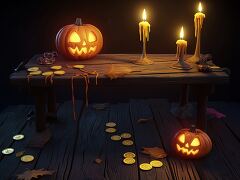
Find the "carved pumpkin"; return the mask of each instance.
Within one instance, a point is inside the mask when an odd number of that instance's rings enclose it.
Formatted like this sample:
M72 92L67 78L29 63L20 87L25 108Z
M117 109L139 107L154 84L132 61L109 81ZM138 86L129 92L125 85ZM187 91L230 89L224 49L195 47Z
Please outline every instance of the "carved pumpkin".
M189 129L182 129L177 132L173 139L172 144L174 149L176 153L182 157L187 158L199 158L204 156L210 152L212 148L212 144L211 140L207 134L201 130L200 129L196 129L195 126L191 126L193 127Z
M98 54L102 48L103 44L103 40L102 35L98 28L92 25L88 24L82 24L81 18L77 18L75 24L65 26L57 33L56 40L56 47L59 53L69 58L79 60L92 58Z

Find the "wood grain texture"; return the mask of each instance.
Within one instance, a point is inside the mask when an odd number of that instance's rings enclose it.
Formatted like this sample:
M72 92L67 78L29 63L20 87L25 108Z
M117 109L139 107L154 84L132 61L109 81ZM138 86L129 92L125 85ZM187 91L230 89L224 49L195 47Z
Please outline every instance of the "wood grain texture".
M73 76L80 73L80 71L71 67L77 64L81 64L85 65L85 70L90 71L88 72L97 71L99 74L99 85L104 85L109 84L113 86L117 84L121 85L125 85L129 83L138 84L143 83L147 85L152 84L175 84L214 83L227 83L229 80L229 76L224 72L216 72L206 73L198 72L196 65L197 64L193 64L193 69L189 70L189 71L173 69L169 67L176 61L175 55L171 54L150 54L149 57L155 62L153 65L143 66L132 63L141 56L138 54L101 54L95 58L91 60L85 61L71 61L64 59L61 57L57 57L55 65L61 65L66 72L65 76L54 76L53 81L55 85L64 85L64 82L69 80ZM132 72L121 79L111 80L104 75L109 71L112 65L117 69L128 69ZM11 74L10 79L13 84L25 85L26 87L27 81L27 72L24 70ZM27 63L25 67L27 68L35 66L39 66L42 71L49 71L51 66L39 65L37 63L37 59L40 55L36 55ZM30 85L35 86L44 86L45 82L45 77L39 76L30 77ZM91 75L90 78L92 82L94 82L95 76ZM82 77L77 77L77 79L82 79Z

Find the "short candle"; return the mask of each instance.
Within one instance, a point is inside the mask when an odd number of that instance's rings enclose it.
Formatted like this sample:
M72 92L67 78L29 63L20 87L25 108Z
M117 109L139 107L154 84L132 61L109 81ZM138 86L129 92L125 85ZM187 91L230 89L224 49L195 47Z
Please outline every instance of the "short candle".
M184 59L184 55L186 54L187 46L187 41L183 39L184 35L184 31L182 26L180 33L180 38L181 39L177 40L176 45L177 43L177 51L176 56L180 59Z

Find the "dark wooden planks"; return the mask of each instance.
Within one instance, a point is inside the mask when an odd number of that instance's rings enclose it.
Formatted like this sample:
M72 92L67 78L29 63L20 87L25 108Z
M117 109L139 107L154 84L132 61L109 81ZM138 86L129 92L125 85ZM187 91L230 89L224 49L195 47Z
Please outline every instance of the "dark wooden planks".
M154 119L157 125L160 135L161 135L164 147L167 151L169 155L167 159L170 167L173 178L174 179L200 179L199 175L193 163L189 160L183 160L179 158L173 156L172 148L171 146L171 142L172 138L176 132L180 129L181 129L181 126L177 120L171 115L169 110L170 106L168 102L166 101L161 100L157 99L154 99L146 101L150 106L154 115Z
M141 100L131 100L130 105L130 114L133 127L135 140L138 156L138 166L142 163L150 163L150 161L155 159L141 153L141 149L144 147L163 147L161 140L161 137L160 137L155 124L153 120L153 115L148 105L143 102L145 101ZM171 174L167 160L165 158L160 160L164 163L164 166L160 168L154 168L150 171L144 171L140 170L140 175L141 179L171 179L173 178ZM138 123L139 118L146 118L150 119L148 122L144 123Z
M79 128L79 132L78 130L76 145L74 153L74 157L71 170L69 174L69 179L77 180L82 179L104 179L105 153L105 134L104 129L105 123L108 118L108 110L97 111L90 106L85 108L82 115L80 119ZM100 158L102 161L101 165L94 162L96 158Z
M107 134L106 145L106 157L105 164L106 162L105 169L105 178L110 180L114 179L135 180L139 179L138 172L139 174L137 159L135 157L136 163L131 165L127 165L123 163L123 154L130 151L136 153L134 154L138 154L136 152L135 144L131 146L126 146L122 145L122 141L123 139L120 141L112 141L110 138L113 134ZM126 132L132 134L132 139L131 137L132 141L134 137L134 133L132 127L131 120L129 114L129 104L125 103L120 103L122 104L112 104L110 110L109 117L109 121L111 121L116 122L117 126L117 131L118 132L114 133L119 135Z
M47 176L42 179L67 179L71 170L74 157L75 148L77 139L78 125L78 120L74 121L73 117L72 102L69 101L62 104L59 108L57 113L58 121L51 125L52 137L49 143L44 146L40 153L37 161L34 167L38 169L39 168L45 168L50 170L54 170L55 172L53 176ZM83 105L82 101L76 101L76 114L78 118L81 114L81 110L82 112Z
M1 150L7 147L12 147L15 151L13 154L9 155L4 155L1 153L0 167L1 177L4 179L12 178L15 179L14 174L15 169L19 166L20 160L20 159L15 156L15 152L23 151L25 146L27 143L31 135L31 132L26 133L26 128L27 130L30 125L30 121L28 121L27 116L32 110L32 106L19 105L14 107L12 106L8 107L6 113L8 114L6 119L4 119L4 125L2 126L1 127L0 131L2 135L1 142L2 140L1 146ZM15 135L20 133L25 135L24 139L20 141L15 141L11 138ZM35 130L34 127L33 130Z

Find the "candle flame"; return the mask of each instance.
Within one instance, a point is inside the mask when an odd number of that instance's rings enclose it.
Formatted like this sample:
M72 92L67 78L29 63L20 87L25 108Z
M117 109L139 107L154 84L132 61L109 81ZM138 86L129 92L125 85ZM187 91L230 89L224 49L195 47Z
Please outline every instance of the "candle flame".
M183 39L184 35L183 25L180 32L180 39Z
M198 11L201 12L202 12L202 7L201 2L199 2Z
M146 10L144 9L142 14L142 18L145 22L147 18Z

